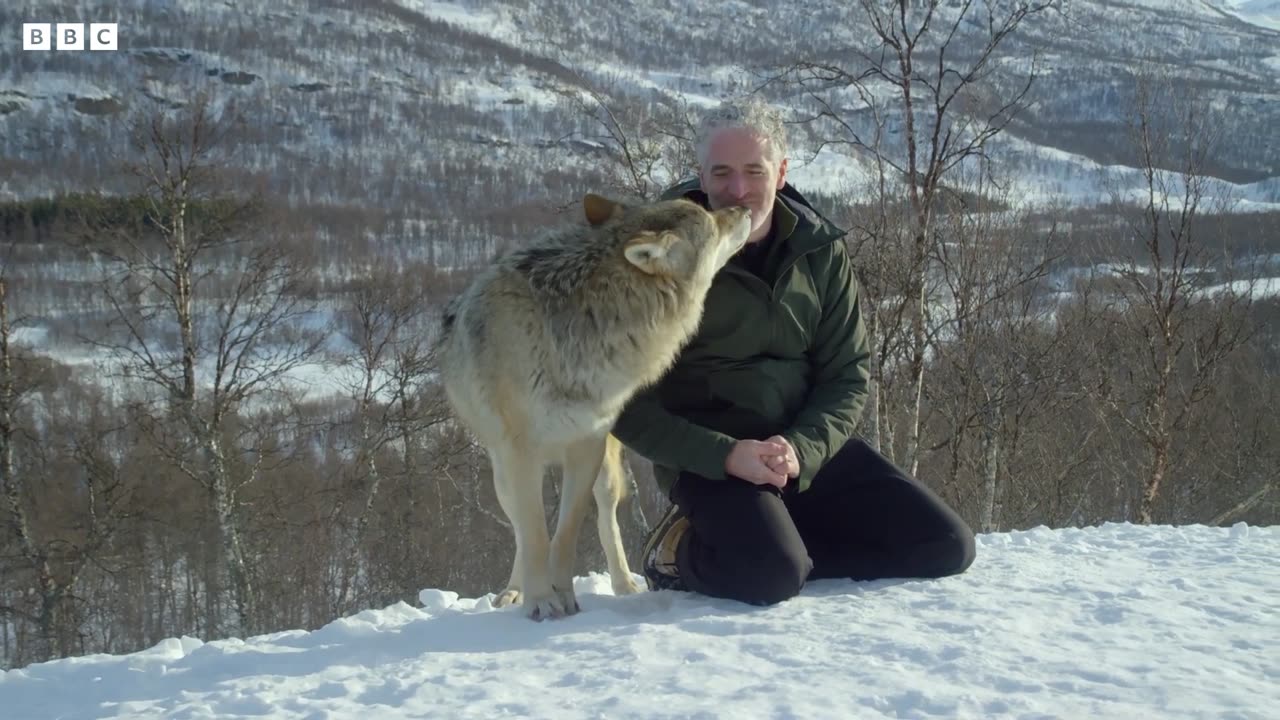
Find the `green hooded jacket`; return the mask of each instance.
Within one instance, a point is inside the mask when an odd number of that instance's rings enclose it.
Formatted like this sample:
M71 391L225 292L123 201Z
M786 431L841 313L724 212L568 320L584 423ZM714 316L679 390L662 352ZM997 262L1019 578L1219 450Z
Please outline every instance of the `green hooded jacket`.
M659 486L669 495L677 475L683 470L715 480L727 478L723 463L738 439L763 440L775 434L785 437L796 449L801 470L794 488L807 490L816 472L853 434L868 393L870 348L860 310L858 287L841 231L830 223L787 183L774 200L772 239L752 273L742 252L718 273L709 292L699 330L660 381L638 393L624 409L612 432L621 442L652 461ZM683 196L706 205L706 198L696 177L666 191L663 200Z

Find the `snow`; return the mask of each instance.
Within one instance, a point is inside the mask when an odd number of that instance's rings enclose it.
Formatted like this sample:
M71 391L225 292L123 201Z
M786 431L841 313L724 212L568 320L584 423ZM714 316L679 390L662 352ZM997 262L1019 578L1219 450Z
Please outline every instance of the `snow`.
M10 91L16 90L23 93L29 98L38 99L74 97L93 99L103 99L112 97L113 93L108 89L86 77L66 72L46 70L42 72L20 75L12 81L14 86L6 89Z
M1276 297L1280 297L1280 277L1259 278L1255 283L1245 280L1234 281L1230 283L1214 285L1205 288L1201 291L1204 295L1215 296L1228 292L1242 296L1247 295L1257 299Z
M832 195L849 195L857 197L875 180L874 167L865 167L860 161L829 146L823 146L816 155L809 151L792 152L788 164L787 180L802 191L819 191Z
M446 22L476 33L512 43L516 43L521 33L509 15L509 11L466 4L428 0L399 0L396 4L421 13L425 16Z
M647 94L664 94L681 99L697 112L716 107L724 98L720 95L723 89L736 75L734 68L718 67L694 74L688 74L640 69L605 61L595 61L590 66L590 74L596 81L607 85L616 83L619 89L625 88L630 92L642 97ZM705 92L696 92L680 89L691 84L701 87Z
M187 637L168 639L145 651L123 656L96 655L29 666L0 675L0 705L11 718L371 718L485 718L512 716L570 718L807 717L1270 718L1280 703L1280 564L1280 528L1107 525L1095 528L1025 531L980 535L976 563L963 575L938 580L822 581L810 583L800 597L766 609L671 591L612 597L607 576L589 573L576 581L583 612L571 618L534 624L515 608L493 609L490 596L466 599L439 588L421 591L419 608L403 603L341 619L319 629L209 642Z
M1029 142L1011 133L1003 133L992 155L1003 160L1031 166L999 180L1011 188L1011 196L1031 206L1050 206L1061 203L1082 207L1108 202L1115 197L1120 200L1140 204L1145 203L1144 179L1140 169L1127 165L1109 164L1104 166L1085 156ZM1263 212L1280 210L1280 202L1274 177L1245 185L1216 178L1209 178L1200 206L1202 211L1214 210L1219 205L1232 212ZM1184 189L1180 174L1162 170L1156 174L1173 195L1169 200L1171 207L1179 207L1178 194Z
M1274 30L1280 30L1280 0L1219 0L1222 7L1226 12L1244 21L1260 27L1268 28Z
M544 108L553 108L563 101L560 95L549 90L537 87L523 70L503 76L500 83L490 78L477 75L473 77L448 79L446 84L447 90L440 98L454 104L478 110L491 111L500 108L509 101L517 100Z

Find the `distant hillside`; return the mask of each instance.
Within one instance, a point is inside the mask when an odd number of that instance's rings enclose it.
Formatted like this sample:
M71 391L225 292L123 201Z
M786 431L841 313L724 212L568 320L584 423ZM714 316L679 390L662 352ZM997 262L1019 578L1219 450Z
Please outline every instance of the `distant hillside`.
M148 104L181 105L197 90L209 90L244 113L244 153L233 162L296 204L354 204L429 217L446 189L453 215L485 214L496 206L553 205L602 180L600 145L590 140L594 129L562 92L590 88L637 113L699 106L758 85L761 70L799 57L832 59L856 67L849 49L866 39L866 28L843 1L819 0L798 13L790 3L718 3L694 9L684 3L627 1L607 4L553 0L528 9L516 2L257 0L153 2L126 0L105 11L93 3L65 3L53 18L42 0L20 0L0 8L0 25L16 29L24 22L90 17L119 23L119 53L22 52L15 36L5 41L0 58L0 198L22 198L83 187L113 173L111 153L126 146L120 120ZM1236 194L1257 203L1280 203L1280 143L1274 142L1280 118L1280 32L1264 27L1275 0L1239 3L1192 0L1071 2L1068 15L1040 15L1007 42L999 83L1014 82L1034 51L1041 53L1041 75L1033 86L1034 104L995 147L1002 171L1035 197L1087 202L1098 200L1097 166L1129 162L1122 122L1139 60L1163 67L1209 98L1222 136L1209 171L1236 185ZM797 162L797 183L860 178L863 160L838 151L806 173ZM793 91L775 87L767 91L779 105L800 107L805 100ZM856 127L868 118L850 92L846 120ZM955 58L974 51L967 26L951 50ZM800 150L819 139L797 127ZM938 11L944 21L955 2Z

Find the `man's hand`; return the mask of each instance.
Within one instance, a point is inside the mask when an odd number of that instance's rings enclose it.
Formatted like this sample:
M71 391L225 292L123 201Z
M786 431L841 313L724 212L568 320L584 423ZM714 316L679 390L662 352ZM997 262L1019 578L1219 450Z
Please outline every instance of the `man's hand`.
M781 489L786 485L789 467L777 459L789 457L793 459L796 476L799 471L798 462L794 462L795 454L788 442L776 436L767 441L741 440L736 442L725 461L725 469L728 474L740 478L757 485L772 485ZM777 464L777 469L770 462Z
M800 470L798 459L795 449L786 439L779 435L768 438L765 442L785 447L785 452L764 457L765 462L774 473L782 474L789 478L794 478L798 477Z

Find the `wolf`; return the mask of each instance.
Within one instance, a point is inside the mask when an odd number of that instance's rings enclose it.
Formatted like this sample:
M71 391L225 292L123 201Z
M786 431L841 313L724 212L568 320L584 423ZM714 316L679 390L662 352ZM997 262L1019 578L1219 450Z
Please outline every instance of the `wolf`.
M610 432L623 407L637 391L658 380L697 330L713 277L746 242L750 228L750 210L739 207L710 211L686 199L628 205L591 192L582 201L586 222L551 231L529 245L500 256L444 308L437 349L440 377L454 415L487 450L500 507L510 521L516 545L509 582L495 604L521 604L525 615L536 620L571 615L580 610L572 584L578 532L594 495L598 532L616 594L639 592L625 557L615 510L625 491L620 442ZM559 464L563 477L555 536L549 539L542 492L544 471Z

